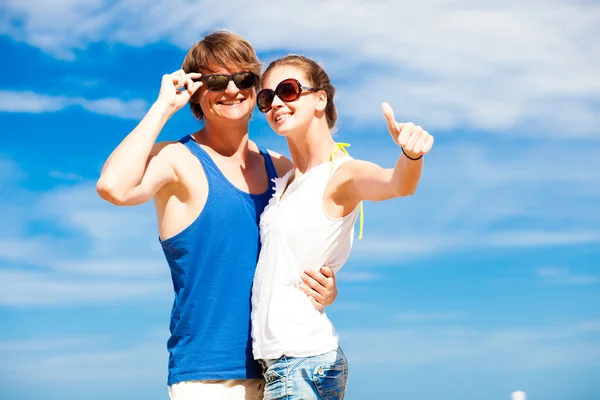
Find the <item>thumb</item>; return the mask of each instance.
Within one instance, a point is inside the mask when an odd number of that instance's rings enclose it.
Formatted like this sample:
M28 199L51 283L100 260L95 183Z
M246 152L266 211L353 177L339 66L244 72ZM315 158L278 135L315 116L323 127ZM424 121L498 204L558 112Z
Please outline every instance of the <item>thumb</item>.
M392 108L387 102L383 102L382 105L382 109L383 113L388 125L388 129L391 131L395 128L396 124L395 123L395 119L394 112Z
M334 274L331 268L327 266L322 266L321 268L321 272L324 276L328 278L333 277Z

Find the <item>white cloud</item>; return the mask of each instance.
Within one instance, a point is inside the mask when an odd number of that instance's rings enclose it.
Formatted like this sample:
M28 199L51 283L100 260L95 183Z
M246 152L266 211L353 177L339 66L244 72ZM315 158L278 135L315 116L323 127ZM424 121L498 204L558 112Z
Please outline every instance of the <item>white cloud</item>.
M79 181L84 180L82 179L84 178L77 174L68 172L64 172L56 170L53 170L49 172L49 176L59 180L72 181Z
M5 112L41 113L46 112L54 112L63 109L67 106L68 102L66 98L59 96L51 96L41 95L31 92L19 92L2 90L0 93L0 111Z
M600 241L600 233L597 228L600 216L595 212L600 193L600 178L596 173L598 146L593 144L579 150L576 157L565 164L552 161L564 149L562 145L497 146L493 150L473 145L463 146L441 144L427 160L423 182L416 196L377 204L366 203L365 238L356 242L349 262L360 269L346 268L339 275L340 283L382 280L387 274L364 267L392 262L396 265L408 265L418 259L494 249L531 249L597 245ZM0 164L7 166L4 187L12 194L1 201L0 216L8 223L0 228L0 261L12 279L0 281L0 289L4 290L3 304L58 305L73 302L79 297L86 303L100 303L110 301L105 294L107 287L120 292L125 285L134 285L130 297L117 293L117 298L146 301L156 294L169 292L170 278L158 240L153 204L134 207L116 207L99 199L92 181L79 181L41 193L30 193L18 187L25 176L16 163L0 159ZM391 164L398 153L396 148L369 146L364 158L376 160L384 165ZM35 288L44 280L47 287L36 291L28 300L13 293L20 281ZM31 224L50 226L56 231L31 235ZM570 284L592 283L594 278L574 273ZM89 293L77 290L77 285L87 285ZM37 269L24 273L14 273L26 267ZM362 147L355 148L361 157Z
M129 119L141 119L146 112L148 107L146 101L140 99L126 100L111 98L91 100L77 97L51 96L32 92L4 91L0 90L0 112L25 113L33 113L56 112L71 106L78 106L92 113Z
M373 330L346 330L340 331L341 342L345 352L358 365L383 364L411 368L421 365L467 365L471 368L491 367L511 370L560 368L575 365L580 366L598 366L600 362L600 342L596 339L587 339L590 325L597 327L598 321L583 321L569 325L529 328L505 328L494 330L485 330L459 326L422 325L399 329Z
M163 349L167 335L162 329L160 334L142 338L136 343L125 347L123 339L119 340L119 345L115 347L113 338L99 336L62 336L58 338L41 338L0 341L0 371L3 377L10 377L11 381L19 385L26 384L32 388L42 388L59 383L73 385L78 389L91 383L108 382L118 386L135 381L164 383L167 363L167 351L160 352L156 349ZM35 382L30 381L31 374L36 374Z
M343 272L339 273L336 277L337 281L342 282L363 282L379 280L381 279L381 275L371 272L356 272L343 270Z
M79 99L74 99L71 103L79 105L86 110L98 114L112 116L129 119L140 119L144 116L148 109L148 105L145 100L137 99L125 101L120 99L112 98L106 99L91 100Z
M5 187L16 182L18 182L23 179L27 176L24 171L20 168L18 164L11 160L0 157L0 186Z
M597 67L600 62L600 51L595 44L600 30L600 6L593 2L571 2L564 0L537 0L528 2L456 1L430 0L417 3L407 1L385 0L375 2L335 0L325 3L315 0L303 3L306 9L314 9L309 23L303 18L281 18L281 10L292 9L297 5L290 0L279 2L276 7L271 2L259 1L250 6L240 0L230 0L228 8L209 7L203 2L190 3L184 0L176 0L168 4L141 0L127 0L114 4L105 0L95 0L84 5L72 0L49 3L42 6L30 1L9 0L4 30L14 38L38 47L58 57L74 59L77 52L94 42L121 43L137 47L165 40L185 50L214 27L226 27L248 38L261 54L281 54L290 51L306 53L322 60L339 86L341 114L370 119L379 116L379 103L384 100L390 102L402 118L415 120L435 129L468 128L497 130L504 133L539 134L572 137L597 135L600 77ZM232 9L245 9L244 13L230 13Z
M471 251L497 249L527 249L578 246L596 246L600 241L600 215L597 211L597 205L600 200L600 175L594 172L600 168L600 147L593 141L579 147L576 157L563 158L566 148L563 142L541 144L536 141L502 143L487 147L458 140L459 144L439 143L426 159L421 183L414 196L377 203L365 202L364 233L363 240L354 242L353 259L389 261L399 264L410 262L417 258ZM383 145L390 138L384 137L367 142L355 142L350 152L356 157L374 161L383 166L391 167L400 153L396 147ZM377 140L382 146L373 145Z
M13 194L6 199L7 221L15 222L9 229L0 231L0 305L15 307L53 307L77 304L103 304L121 301L155 301L159 299L167 301L172 295L171 282L168 266L160 249L152 203L133 208L114 206L100 199L92 182L82 181L70 186L61 186L34 196L20 187L18 182L9 183L4 187ZM51 226L52 230L31 235L30 226L35 225ZM13 165L13 170L18 171L18 166L6 161L5 165Z
M395 261L396 265L411 262L414 258L467 251L500 248L506 248L510 249L600 244L600 232L594 231L554 231L525 230L521 231L510 230L510 231L483 232L479 233L474 232L456 233L441 235L418 235L414 233L397 235L375 236L370 237L362 243L355 243L352 255L353 260L360 260Z
M445 321L452 321L464 319L465 317L464 313L448 312L403 312L392 316L395 321L406 323L436 322Z
M0 269L0 305L14 307L51 307L80 305L121 303L125 301L143 300L148 301L162 301L166 304L172 295L168 275L161 279L157 279L140 274L135 278L105 278L97 276L82 278L76 276L60 274L55 272L11 271L6 269Z
M574 274L568 268L548 267L541 267L536 270L537 276L545 283L557 285L587 285L600 283L600 275L594 275Z

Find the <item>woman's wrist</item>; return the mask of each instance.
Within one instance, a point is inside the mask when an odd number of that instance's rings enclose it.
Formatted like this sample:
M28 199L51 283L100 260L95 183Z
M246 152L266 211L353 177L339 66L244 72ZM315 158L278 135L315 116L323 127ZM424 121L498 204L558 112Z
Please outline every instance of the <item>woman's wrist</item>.
M422 158L423 156L423 154L408 151L401 147L401 150L405 157L413 161L416 161Z

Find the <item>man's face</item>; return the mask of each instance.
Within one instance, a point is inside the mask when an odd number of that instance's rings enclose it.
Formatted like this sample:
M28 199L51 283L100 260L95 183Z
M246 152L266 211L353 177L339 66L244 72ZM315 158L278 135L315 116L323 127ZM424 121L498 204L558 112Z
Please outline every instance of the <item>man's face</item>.
M222 120L237 121L249 121L250 117L255 105L256 97L256 91L255 86L248 89L241 89L237 87L233 80L229 80L224 91L211 91L207 89L206 81L203 81L203 85L200 87L197 99L201 107L204 114L204 118L208 121L218 121ZM202 71L203 76L214 74L234 74L241 71L232 69L215 68L214 70L206 71Z

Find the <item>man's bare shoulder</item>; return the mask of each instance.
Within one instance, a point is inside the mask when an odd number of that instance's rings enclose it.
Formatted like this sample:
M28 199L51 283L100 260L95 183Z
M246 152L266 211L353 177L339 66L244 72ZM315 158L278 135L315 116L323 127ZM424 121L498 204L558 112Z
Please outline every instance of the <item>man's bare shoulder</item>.
M150 164L156 164L169 167L173 169L178 179L187 174L185 172L196 166L197 160L187 148L180 141L162 141L154 144L150 154L149 161Z
M293 162L286 157L278 153L271 150L268 150L278 175L280 177L284 175L294 167Z
M176 156L178 154L180 154L184 147L180 142L176 141L165 141L161 142L158 142L154 144L150 154L151 157L155 157L158 156L168 158Z

